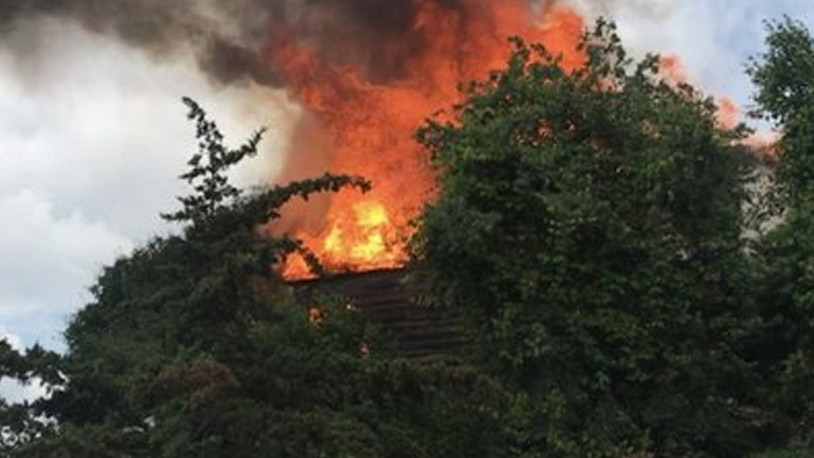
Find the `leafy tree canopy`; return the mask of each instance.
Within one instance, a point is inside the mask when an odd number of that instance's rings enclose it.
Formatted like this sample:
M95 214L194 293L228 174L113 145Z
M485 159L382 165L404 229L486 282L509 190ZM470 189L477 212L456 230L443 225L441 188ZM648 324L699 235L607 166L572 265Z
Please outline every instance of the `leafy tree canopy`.
M193 194L180 198L181 208L163 217L182 224L182 234L153 240L103 270L92 290L94 300L73 317L66 332L68 352L60 356L35 347L22 354L0 340L0 377L45 381L51 397L13 406L0 399L0 457L243 457L521 457L740 456L776 446L795 446L766 456L806 456L814 417L812 328L814 321L814 203L812 38L802 25L789 19L768 24L767 52L753 60L748 71L757 85L758 111L784 130L773 178L773 200L750 204L779 206L782 217L753 235L745 216L756 160L735 142L744 130L721 130L714 103L689 86L663 81L656 55L635 61L626 54L612 24L602 21L581 42L585 67L566 72L545 48L516 40L506 68L468 87L467 100L455 107L451 121L428 121L416 134L435 159L440 195L423 213L413 244L415 274L430 279L432 303L460 311L473 344L472 360L456 366L417 363L399 358L385 334L331 297L322 300L322 320L313 323L274 269L288 254L301 251L317 271L318 263L296 239L259 234L257 226L277 217L287 200L351 186L365 192L370 184L358 176L330 175L282 186L242 191L228 182L228 169L257 151L262 130L236 150L224 145L222 133L195 102L185 98L200 146L181 178L192 184Z
M38 375L51 385L50 398L16 406L0 405L0 455L18 457L255 457L327 457L473 456L467 445L475 448L475 456L502 456L509 433L501 422L508 398L493 380L471 369L416 365L393 356L387 339L355 312L328 298L322 304L322 320L314 324L274 269L291 251L305 251L297 239L259 235L256 226L278 216L282 205L290 199L350 186L366 191L370 183L359 177L333 175L245 193L228 183L227 169L257 151L261 131L237 150L223 146L223 136L196 103L185 98L201 144L182 177L193 185L194 194L180 198L182 209L164 217L184 224L182 235L156 239L104 269L92 289L94 300L73 317L65 334L68 349L64 357L33 348L24 357L0 341L0 374L27 380Z
M760 241L758 255L761 278L759 295L760 311L766 327L765 336L760 343L759 360L772 382L766 389L770 400L787 414L788 427L799 444L813 446L814 436L811 426L814 416L814 341L814 229L814 75L814 42L808 30L799 22L786 18L782 20L767 23L767 51L752 60L748 70L756 87L757 114L773 121L783 134L777 148L777 164L772 185L772 196L782 215Z
M755 319L749 295L751 279L742 239L744 182L751 157L741 148L730 146L741 130L725 131L717 126L715 104L688 86L663 81L654 55L637 62L628 57L611 24L601 21L580 47L587 65L569 73L544 48L517 40L507 68L470 87L467 100L456 108L454 122L430 122L418 131L418 139L432 151L438 173L440 197L424 212L414 246L419 263L434 284L437 301L465 312L470 330L483 349L482 360L496 374L530 394L539 410L536 444L564 456L619 456L620 446L672 455L699 451L722 456L738 455L754 446L751 426L763 423L749 390L757 378L741 349Z

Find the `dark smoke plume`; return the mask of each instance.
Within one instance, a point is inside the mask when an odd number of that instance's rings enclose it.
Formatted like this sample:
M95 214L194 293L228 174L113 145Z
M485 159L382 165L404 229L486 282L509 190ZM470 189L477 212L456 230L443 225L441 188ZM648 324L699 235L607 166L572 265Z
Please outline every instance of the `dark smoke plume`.
M295 37L298 42L314 47L324 57L340 63L351 61L366 69L374 79L386 79L396 76L403 70L400 66L410 54L420 52L423 40L413 29L416 12L415 0L43 0L0 0L0 46L4 46L3 33L16 27L24 27L27 21L49 18L76 22L92 32L113 38L158 57L171 57L174 53L193 52L203 71L218 82L227 83L250 80L263 85L274 86L284 84L279 73L263 57L274 33ZM421 0L463 12L462 0Z

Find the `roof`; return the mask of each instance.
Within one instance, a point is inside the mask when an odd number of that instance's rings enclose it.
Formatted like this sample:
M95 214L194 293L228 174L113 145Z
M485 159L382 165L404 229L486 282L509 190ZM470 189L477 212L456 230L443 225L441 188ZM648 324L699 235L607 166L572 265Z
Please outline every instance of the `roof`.
M347 300L393 336L403 356L411 358L452 361L461 359L468 341L464 336L459 315L452 312L419 305L420 298L428 293L428 285L405 281L406 271L402 269L343 274L319 279L305 280L290 283L294 288L297 299L304 304L312 303L315 296L321 293L337 294Z

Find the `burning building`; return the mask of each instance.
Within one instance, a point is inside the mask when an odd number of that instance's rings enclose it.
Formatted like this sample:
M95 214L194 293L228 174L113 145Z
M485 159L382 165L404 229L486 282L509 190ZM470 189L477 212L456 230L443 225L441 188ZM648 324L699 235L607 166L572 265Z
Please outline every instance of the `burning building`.
M371 192L363 195L348 191L290 204L282 219L267 228L273 233L289 233L303 240L331 272L371 272L365 275L342 277L331 281L341 290L347 289L378 318L392 324L405 343L417 339L450 346L451 333L439 328L434 338L428 321L403 307L414 293L399 288L395 272L407 259L405 244L413 229L410 223L434 194L434 179L428 155L413 138L413 131L428 117L450 107L462 97L458 84L487 77L490 70L504 66L510 47L507 37L520 34L528 41L543 42L555 52L564 52L566 65L576 65L573 50L584 25L580 15L560 2L517 0L269 0L176 0L169 2L150 0L26 0L0 0L0 34L42 19L76 23L93 32L128 45L164 61L192 55L199 68L216 84L261 86L285 91L302 109L288 146L287 163L281 175L267 177L270 183L321 176L326 171L364 176L374 184ZM303 261L293 256L282 270L288 279L303 279L310 275ZM424 351L413 346L412 353Z
M275 34L266 53L294 98L307 109L291 142L285 178L306 178L322 172L319 165L335 173L358 174L372 181L373 191L363 195L351 191L322 197L315 202L293 204L270 231L293 231L331 272L357 272L318 282L298 281L295 288L305 303L312 289L323 285L346 297L391 332L407 357L458 357L467 344L459 330L459 317L415 307L414 300L426 291L419 285L404 285L399 267L407 260L406 241L413 229L410 222L433 196L434 179L428 155L413 138L413 131L429 116L453 105L463 97L458 84L487 77L490 70L502 68L509 53L508 36L519 35L530 41L545 42L553 51L565 54L564 65L574 66L578 64L575 48L584 24L574 11L554 4L535 11L522 1L491 2L482 0L450 1L413 0L398 17L395 35L384 34L373 47L363 46L360 55L346 54L345 49L359 49L357 33L348 37L337 31L337 42L323 44L299 38L296 30ZM310 275L304 260L292 257L282 271L288 279L303 279ZM335 17L317 9L305 22L320 30L331 30ZM371 11L374 22L389 20L382 8L375 5Z
M510 48L507 38L516 34L529 42L541 42L553 53L562 53L564 67L578 66L582 57L574 49L586 25L583 15L586 11L605 13L613 1L495 0L236 0L227 2L218 0L129 0L114 2L107 0L0 0L0 32L41 16L76 22L94 32L109 36L163 59L192 53L201 70L219 84L251 84L285 90L303 109L288 145L287 163L281 175L268 178L271 183L322 175L325 171L363 176L373 183L372 191L363 195L349 191L294 203L285 209L284 217L266 228L273 233L289 233L303 240L330 272L374 272L361 278L381 280L374 296L396 286L387 270L400 268L407 259L405 244L413 230L410 223L433 197L435 184L429 156L413 139L413 131L429 116L440 116L463 97L458 84L487 77L490 71L503 67ZM310 274L302 259L291 257L282 272L289 279L306 279ZM678 61L671 57L666 67L675 70L678 79L686 79ZM373 291L366 287L348 286L355 291ZM404 297L396 293L390 300L403 301ZM726 103L727 114L736 110Z
M325 138L322 162L331 172L361 175L374 183L372 191L363 196L349 191L326 197L320 203L291 207L274 229L294 232L313 251L330 271L357 271L398 267L407 259L404 244L412 232L410 222L433 196L433 180L429 157L413 138L413 132L427 117L451 106L460 99L459 83L487 77L490 70L502 67L509 52L508 36L517 34L566 54L565 65L576 65L575 46L584 27L581 18L568 8L550 5L535 15L525 2L472 0L452 1L415 0L399 15L398 34L381 36L377 45L356 56L343 54L344 49L357 49L355 33L349 38L337 31L338 42L314 46L309 40L297 40L297 32L276 34L267 50L269 58L292 94L307 110L308 116L302 120L291 147L286 177L303 178L318 172L304 159L309 157L302 139ZM285 266L284 275L292 279L309 275L304 262L294 258ZM305 21L320 30L331 30L333 21L324 11ZM382 7L375 6L371 12L376 23L389 20Z
M564 67L578 66L581 58L575 48L586 25L583 14L608 14L615 2L608 0L395 0L384 2L373 0L181 0L166 3L152 0L107 1L103 0L30 0L25 2L0 0L0 32L41 17L77 22L93 32L112 37L164 60L191 53L201 70L220 85L250 84L284 90L302 109L289 142L286 164L280 176L269 176L270 183L308 178L329 172L359 175L371 181L374 189L365 195L343 192L289 205L282 219L267 229L276 233L290 233L303 240L329 270L339 272L399 267L406 259L405 242L412 232L411 222L434 194L434 180L429 158L413 138L413 132L428 116L440 116L463 97L458 85L488 77L489 71L502 68L511 49L507 37L520 36L528 42L542 42L552 53L562 53ZM310 276L304 261L292 256L282 272L290 279ZM677 69L681 63L670 57L670 68Z

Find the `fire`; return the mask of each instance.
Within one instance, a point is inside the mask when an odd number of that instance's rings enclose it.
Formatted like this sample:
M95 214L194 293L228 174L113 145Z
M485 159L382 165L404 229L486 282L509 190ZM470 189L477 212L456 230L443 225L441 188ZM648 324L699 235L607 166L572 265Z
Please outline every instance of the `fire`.
M553 54L561 54L564 69L580 67L585 57L575 49L586 24L577 12L558 1L499 0L413 0L412 25L396 42L368 43L362 59L346 53L347 31L336 35L336 41L316 45L297 31L281 27L269 42L268 60L279 73L290 93L305 110L290 147L289 162L282 179L300 179L331 172L364 176L372 182L373 190L364 196L345 191L308 202L290 204L271 231L292 233L312 251L329 271L356 271L398 267L407 261L405 243L414 229L410 223L434 194L434 180L429 157L413 139L413 132L426 118L462 100L458 84L485 78L491 70L503 68L510 49L508 36L520 36L528 42L543 43ZM697 85L677 55L663 55L660 69L667 82ZM717 98L719 127L732 128L740 119L739 109L729 98ZM289 279L311 276L303 258L293 255L283 268L283 275ZM309 22L311 30L330 29L331 11L322 11ZM370 62L398 63L384 76L370 69Z
M686 68L680 56L668 53L661 56L660 61L660 73L668 83L675 85L682 84L688 84L695 87L700 87L700 85ZM741 122L741 111L737 104L730 98L726 96L718 96L713 100L717 109L716 118L717 124L719 128L728 130L733 129Z
M661 55L660 60L660 74L669 82L673 84L685 83L694 85L694 81L687 70L680 56L670 53Z
M271 63L282 72L288 88L310 117L316 117L320 122L304 121L300 128L302 138L327 138L327 167L331 172L360 175L372 181L373 190L365 195L344 191L329 197L323 208L299 205L287 210L278 230L293 231L329 270L357 271L401 266L407 259L405 242L413 230L410 222L433 196L434 180L428 155L413 139L413 132L429 116L451 106L462 98L458 84L487 77L489 71L503 67L511 49L506 37L517 35L529 42L543 42L553 53L563 53L563 66L574 68L583 61L574 49L584 28L582 18L571 9L550 2L534 15L524 0L465 0L466 9L455 8L439 1L414 0L416 9L407 50L399 74L385 78L371 76L363 64L328 59L291 32L278 34L270 42L268 54ZM301 278L310 275L304 262L294 255L282 271L287 278ZM298 158L302 145L292 141L289 167L303 170ZM311 170L313 176L326 170Z
M386 209L382 204L372 201L363 201L351 206L352 215L344 215L340 218L335 218L322 244L322 248L324 260L327 264L336 265L348 264L348 268L358 265L363 265L375 263L384 264L391 260L391 265L383 265L384 267L395 266L403 261L401 252L391 249L397 246L390 235L394 229L390 223L390 219Z

